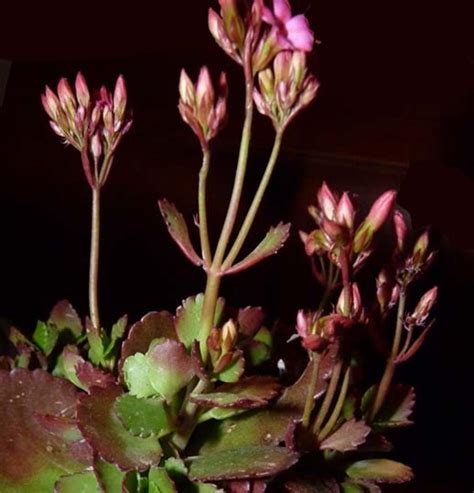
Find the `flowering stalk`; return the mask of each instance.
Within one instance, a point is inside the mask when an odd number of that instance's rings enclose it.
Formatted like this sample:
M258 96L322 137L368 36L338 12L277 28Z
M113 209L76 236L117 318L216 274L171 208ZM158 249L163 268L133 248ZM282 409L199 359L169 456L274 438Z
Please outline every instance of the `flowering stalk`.
M250 58L246 59L244 68L246 92L245 103L245 118L242 133L238 160L232 193L224 223L211 266L207 274L207 282L204 297L200 338L201 355L205 361L207 358L207 338L212 328L215 314L221 279L221 269L225 253L236 219L245 177L248 159L253 116L253 90L254 84Z
M95 329L101 329L99 312L98 293L100 232L100 192L108 178L118 144L131 127L132 121L126 113L127 93L124 77L118 76L113 94L104 87L92 99L85 79L80 72L76 77L74 93L66 78L61 79L57 87L57 96L48 86L41 98L44 109L51 119L50 124L54 132L61 137L66 145L71 145L81 153L81 161L85 176L92 192L91 246L90 255L89 288L90 319Z

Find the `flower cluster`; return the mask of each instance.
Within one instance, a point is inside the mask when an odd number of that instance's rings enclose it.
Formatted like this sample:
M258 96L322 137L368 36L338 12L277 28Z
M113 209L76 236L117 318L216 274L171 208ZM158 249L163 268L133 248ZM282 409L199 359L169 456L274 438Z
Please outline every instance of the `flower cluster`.
M210 75L207 67L203 67L200 72L196 85L194 85L185 70L182 70L180 79L179 88L180 98L178 108L183 119L192 129L198 137L203 148L207 147L209 141L213 139L225 122L226 117L227 95L228 89L226 75L222 72L219 79L217 99Z
M276 56L273 63L273 67L260 71L258 75L259 89L254 89L253 97L257 108L260 113L267 116L271 119L276 130L284 129L302 109L309 105L315 98L319 85L315 77L307 72L305 52L300 51L283 51Z
M113 94L103 86L92 98L87 83L83 75L79 72L76 77L74 93L67 79L63 78L59 82L57 88L57 95L47 86L41 100L44 108L50 119L50 125L54 132L75 148L80 151L85 174L89 184L93 188L102 186L106 181L115 150L122 138L130 129L132 121L127 113L127 94L124 76L118 76ZM94 166L90 164L89 154L93 158Z

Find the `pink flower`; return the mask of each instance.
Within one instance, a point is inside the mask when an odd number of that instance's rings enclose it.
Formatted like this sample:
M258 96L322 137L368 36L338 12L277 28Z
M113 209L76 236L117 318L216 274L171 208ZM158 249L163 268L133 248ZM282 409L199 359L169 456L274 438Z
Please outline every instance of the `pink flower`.
M292 17L290 3L286 0L273 0L273 11L266 7L263 8L262 19L267 23L273 27L277 34L279 43L283 49L294 49L309 52L312 50L314 43L314 35L309 26L308 21L304 15L299 15Z

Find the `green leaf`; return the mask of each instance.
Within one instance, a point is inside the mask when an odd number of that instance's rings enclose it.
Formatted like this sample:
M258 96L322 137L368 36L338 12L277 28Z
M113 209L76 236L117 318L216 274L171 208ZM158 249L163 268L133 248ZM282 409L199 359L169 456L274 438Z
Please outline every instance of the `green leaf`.
M229 383L234 383L239 381L244 372L245 368L245 360L240 350L235 350L235 355L231 363L222 370L216 375L218 380L222 382Z
M150 469L148 478L149 486L149 493L179 493L174 483L169 476L165 468L158 467L154 467Z
M70 331L73 335L75 339L79 338L83 332L83 325L77 313L70 303L66 300L62 300L55 305L50 313L49 322L55 325L60 332L66 331Z
M152 435L159 438L166 435L172 431L172 425L169 421L167 414L164 407L164 400L157 398L140 399L130 394L124 394L119 397L115 403L114 408L117 415L127 430L133 435L143 437L147 437Z
M187 226L183 216L177 209L174 204L169 202L165 199L163 199L158 202L160 210L170 235L188 259L197 266L201 266L203 263L202 259L196 253L190 239Z
M105 362L104 346L103 333L102 329L94 327L89 318L86 321L86 329L87 339L89 344L89 348L88 355L90 361L95 365L103 365Z
M60 478L56 483L54 489L54 493L102 493L102 491L95 475L93 472L84 472Z
M346 469L346 473L351 479L369 480L378 483L401 483L411 481L414 476L411 468L401 463L386 459L372 459L354 462Z
M78 402L77 412L79 427L85 438L95 451L105 460L120 467L123 471L132 470L143 471L154 465L159 463L162 453L159 442L155 437L143 438L134 436L125 429L114 410L116 400L122 396L123 392L120 386L115 385L104 388L92 387L90 395L82 394Z
M224 408L210 408L205 412L200 415L198 422L203 423L211 419L224 420L242 413L248 411L248 409Z
M104 356L107 357L111 355L116 348L117 344L123 336L125 332L127 327L128 319L127 315L122 316L112 327L110 338L110 342L105 350Z
M158 395L170 402L174 395L187 385L195 374L191 357L186 352L182 344L170 339L162 339L152 345L146 355L139 353L129 357L124 364L123 370L125 379L131 394L140 398Z
M115 493L122 492L122 485L126 475L126 473L122 472L116 465L106 462L102 460L97 460L94 465L94 469L99 480L102 486L104 491L103 493Z
M189 473L190 478L194 480L205 481L216 481L234 479L259 478L273 476L287 469L297 462L298 455L283 447L265 446L250 446L237 449L228 450L199 456L190 460Z
M11 372L0 370L0 492L5 493L51 493L57 480L62 476L82 472L92 466L92 454L87 444L81 443L82 437L74 421L77 393L75 388L65 380L54 377L42 370L29 371L24 369L16 369Z
M342 489L342 493L365 493L365 489L361 486L357 484L349 482L345 482L341 484Z
M137 353L132 356L128 357L125 361L123 368L124 379L131 394L139 398L144 398L157 395L157 393L151 383L148 375L149 371L149 364L147 356L141 353Z
M187 298L177 310L175 319L176 331L181 342L185 345L186 349L190 349L195 339L196 340L200 341L201 319L204 297L202 293L195 296ZM217 326L221 319L224 307L224 298L219 298L217 303L214 322L214 325Z
M34 343L39 347L46 356L49 356L53 350L57 342L58 338L58 331L56 326L40 321L38 321L32 338Z
M225 271L225 274L233 274L249 268L267 257L277 253L279 249L283 246L289 235L290 224L279 223L276 227L272 227L258 246L244 259Z

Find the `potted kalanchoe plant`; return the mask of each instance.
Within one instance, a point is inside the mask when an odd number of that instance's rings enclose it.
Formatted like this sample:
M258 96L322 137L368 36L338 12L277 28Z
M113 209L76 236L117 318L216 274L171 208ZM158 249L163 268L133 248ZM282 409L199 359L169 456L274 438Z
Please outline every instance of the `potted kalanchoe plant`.
M170 201L160 199L159 206L170 234L189 261L206 271L207 281L203 293L186 299L174 314L164 311L152 312L130 325L125 315L107 330L101 325L98 296L99 243L101 191L108 178L120 142L132 124L124 78L120 76L112 93L104 87L92 94L80 72L73 90L65 78L59 82L56 94L48 86L41 99L55 134L79 151L84 173L92 194L92 216L89 289L90 314L82 320L67 300L57 303L46 322L39 321L30 340L13 326L8 333L13 351L0 359L0 491L5 492L215 492L378 492L382 483L409 481L413 475L409 467L384 457L392 447L386 436L392 429L408 425L415 398L413 387L392 382L396 368L415 354L431 328L430 314L438 289L430 289L413 307L407 299L411 286L434 258L427 231L414 237L403 214L395 207L396 192L388 190L375 201L365 219L358 216L353 197L346 191L339 196L324 183L317 193L317 204L308 209L316 224L314 232L299 232L317 280L325 292L315 310L297 312L294 335L307 355L307 368L285 387L271 371L259 375L258 366L272 358L272 334L261 307L232 308L219 296L222 278L249 268L280 250L289 234L289 224L278 223L245 257L241 253L269 183L287 126L315 97L319 83L307 69L306 56L314 46L314 36L304 15L293 15L287 0L274 0L271 6L262 1L219 0L220 12L209 10L209 28L218 45L243 68L245 87L245 115L233 187L221 233L215 240L209 237L206 199L207 177L211 164L211 144L227 118L227 79L223 72L214 85L207 67L202 68L195 84L183 69L179 85L179 112L199 139L203 162L199 173L197 226L200 240L199 254L193 247L184 217ZM235 228L245 178L255 109L272 121L276 136L263 176L239 230ZM383 225L393 223L394 253L378 275L368 296L358 286L366 261L377 245L374 237ZM368 381L361 371L363 349L380 353L386 361L381 379Z

